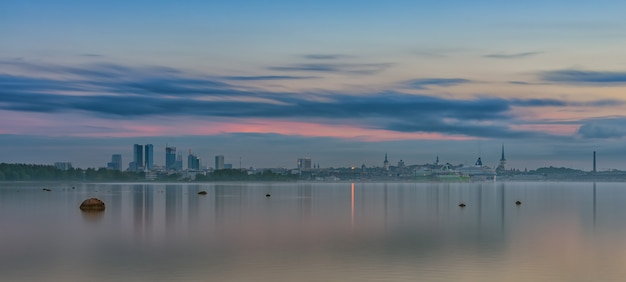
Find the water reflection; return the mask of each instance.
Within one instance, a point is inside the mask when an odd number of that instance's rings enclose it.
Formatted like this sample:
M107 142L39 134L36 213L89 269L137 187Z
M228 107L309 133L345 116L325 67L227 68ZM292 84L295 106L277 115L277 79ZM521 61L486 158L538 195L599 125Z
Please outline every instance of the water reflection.
M58 188L44 194L39 187L22 185L0 188L0 274L8 281L26 277L45 281L85 280L87 271L106 274L101 280L169 280L264 281L291 280L302 281L433 280L492 281L522 281L618 280L626 274L622 266L626 259L626 193L619 183L521 183L445 183L437 184L393 183L384 184L360 183L313 184L309 183L133 184L91 184L79 186L75 190ZM82 214L77 207L87 197L98 197L105 201L107 208L99 217ZM31 207L46 207L46 214ZM98 253L97 257L85 257L85 253ZM463 208L457 207L460 202L468 204ZM202 189L208 195L197 195Z

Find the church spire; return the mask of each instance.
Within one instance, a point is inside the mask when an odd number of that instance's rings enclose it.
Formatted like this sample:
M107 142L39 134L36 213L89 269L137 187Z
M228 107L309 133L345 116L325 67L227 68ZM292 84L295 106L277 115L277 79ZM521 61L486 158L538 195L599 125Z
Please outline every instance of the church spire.
M383 168L386 170L389 170L389 162L387 157L387 153L385 153L385 159L383 164Z
M504 146L502 143L502 147L500 163L496 170L496 172L501 173L505 173L506 171L506 160L504 152Z

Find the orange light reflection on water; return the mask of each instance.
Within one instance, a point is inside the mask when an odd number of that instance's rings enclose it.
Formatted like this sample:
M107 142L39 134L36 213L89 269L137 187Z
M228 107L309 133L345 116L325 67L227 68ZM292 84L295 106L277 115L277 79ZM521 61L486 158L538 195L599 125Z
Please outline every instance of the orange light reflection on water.
M354 183L352 183L351 186L351 226L353 229L354 225Z

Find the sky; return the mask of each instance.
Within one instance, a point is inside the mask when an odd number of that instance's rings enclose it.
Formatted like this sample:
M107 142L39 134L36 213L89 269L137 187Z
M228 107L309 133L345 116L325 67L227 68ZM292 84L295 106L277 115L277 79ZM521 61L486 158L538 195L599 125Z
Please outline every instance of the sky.
M381 166L386 152L391 163L425 164L437 159L454 164L472 164L479 155L487 165L497 166L503 144L509 168L524 169L552 166L591 170L593 150L598 152L598 170L626 169L626 26L625 1L369 1L365 0L271 1L132 1L49 1L0 1L0 145L4 147L0 162L50 164L61 161L85 168L106 166L113 154L122 154L125 168L131 160L133 144L155 144L155 163L163 165L166 145L173 146L186 157L189 149L201 158L203 165L213 166L213 156L222 154L235 167L295 167L297 158L309 157L322 167Z

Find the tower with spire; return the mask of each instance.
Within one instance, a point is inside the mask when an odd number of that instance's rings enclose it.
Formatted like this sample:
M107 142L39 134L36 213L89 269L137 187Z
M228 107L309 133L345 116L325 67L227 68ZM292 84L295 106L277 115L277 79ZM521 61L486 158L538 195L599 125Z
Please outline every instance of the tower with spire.
M497 173L504 173L506 170L506 160L504 150L504 145L502 145L502 147L500 163L496 170Z
M387 153L385 153L385 159L383 164L383 168L388 171L389 169L389 162L387 157Z

